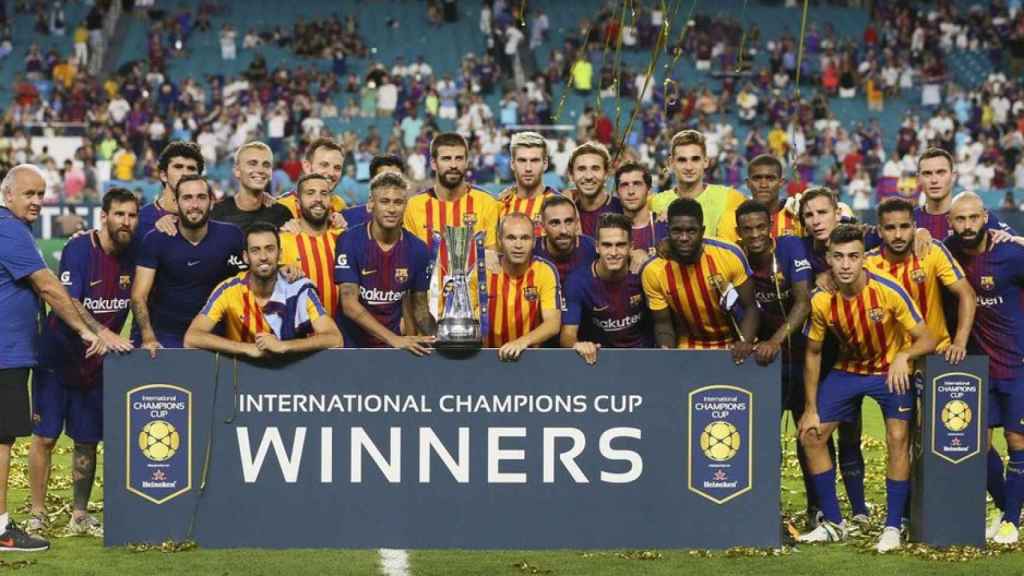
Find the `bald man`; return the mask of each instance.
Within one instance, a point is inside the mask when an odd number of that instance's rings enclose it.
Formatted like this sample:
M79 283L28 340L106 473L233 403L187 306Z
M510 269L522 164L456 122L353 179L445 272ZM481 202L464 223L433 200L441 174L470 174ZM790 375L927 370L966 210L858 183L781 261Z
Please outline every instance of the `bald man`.
M0 383L0 552L47 550L49 544L46 540L30 536L9 519L7 508L7 495L11 450L16 438L30 435L32 430L31 408L28 384L30 371L37 363L36 343L41 309L40 297L73 330L82 338L88 356L105 353L110 349L125 351L132 349L130 343L119 336L101 330L100 324L87 313L81 314L60 281L47 267L31 233L31 225L39 216L46 187L45 179L37 167L23 163L11 169L0 183L0 311L0 316L5 319L5 330L0 331Z

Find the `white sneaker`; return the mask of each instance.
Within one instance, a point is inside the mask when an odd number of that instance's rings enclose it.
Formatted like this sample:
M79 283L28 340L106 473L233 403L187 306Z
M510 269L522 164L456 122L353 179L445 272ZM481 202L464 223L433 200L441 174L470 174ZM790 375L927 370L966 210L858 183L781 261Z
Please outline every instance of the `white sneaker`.
M72 517L67 526L66 530L68 535L75 536L82 535L86 535L99 538L103 537L104 533L103 529L99 521L91 515L87 515L78 520Z
M856 514L851 517L850 533L858 533L869 530L871 526L871 522L869 516L866 514Z
M33 536L37 536L47 529L47 524L45 514L37 514L33 513L25 523L25 532Z
M804 543L822 543L843 541L846 537L847 530L845 521L839 524L837 524L827 521L823 521L814 529L807 533L800 536L797 540Z
M900 529L895 527L887 526L883 529L876 548L878 553L883 554L901 547L901 540Z
M1006 544L1010 545L1018 543L1019 537L1019 533L1018 528L1008 521L1002 522L998 531L993 537L992 541L999 544Z
M999 531L1002 523L1003 512L997 509L989 518L987 524L985 535L986 541L991 541Z

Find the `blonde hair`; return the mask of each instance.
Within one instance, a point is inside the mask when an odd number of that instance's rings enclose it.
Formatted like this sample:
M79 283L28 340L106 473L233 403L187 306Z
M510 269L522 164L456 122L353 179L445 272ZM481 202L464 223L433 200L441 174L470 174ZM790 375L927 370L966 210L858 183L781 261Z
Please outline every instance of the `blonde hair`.
M237 149L234 154L234 165L238 165L240 156L243 151L250 149L258 149L266 152L270 154L272 163L274 157L273 150L265 143L261 141L251 141L244 144Z
M706 156L706 148L705 137L700 131L692 129L687 129L678 132L672 137L670 147L670 154L674 156L674 151L678 146L691 145L696 145L700 147L702 152L702 156Z
M515 158L515 153L518 148L541 148L544 152L544 158L547 159L547 143L543 136L536 132L528 131L514 133L510 139L510 153L512 158Z

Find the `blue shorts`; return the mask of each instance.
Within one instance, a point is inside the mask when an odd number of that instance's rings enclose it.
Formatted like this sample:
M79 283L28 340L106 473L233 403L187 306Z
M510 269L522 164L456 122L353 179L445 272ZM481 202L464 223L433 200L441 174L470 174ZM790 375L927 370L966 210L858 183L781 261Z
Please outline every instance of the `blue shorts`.
M885 375L861 375L833 369L819 386L817 402L820 422L850 422L858 420L864 396L870 396L879 404L886 419L910 420L913 412L913 398L911 390L901 394L890 392L887 386Z
M1010 431L1024 434L1024 377L1019 377L1015 379L990 379L988 391L988 428L994 428L1002 427Z
M32 393L34 426L33 434L46 438L58 438L63 430L76 442L92 444L102 441L103 431L103 406L101 386L86 389L65 386L59 371L36 369L33 373Z

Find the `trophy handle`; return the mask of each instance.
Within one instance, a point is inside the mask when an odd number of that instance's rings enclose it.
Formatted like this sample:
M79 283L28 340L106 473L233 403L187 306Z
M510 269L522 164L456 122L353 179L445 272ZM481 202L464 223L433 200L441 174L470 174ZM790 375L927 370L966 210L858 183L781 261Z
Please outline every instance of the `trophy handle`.
M486 272L486 256L484 244L485 233L481 231L474 235L476 245L477 257L478 299L480 328L481 337L486 345L489 335L488 292Z

